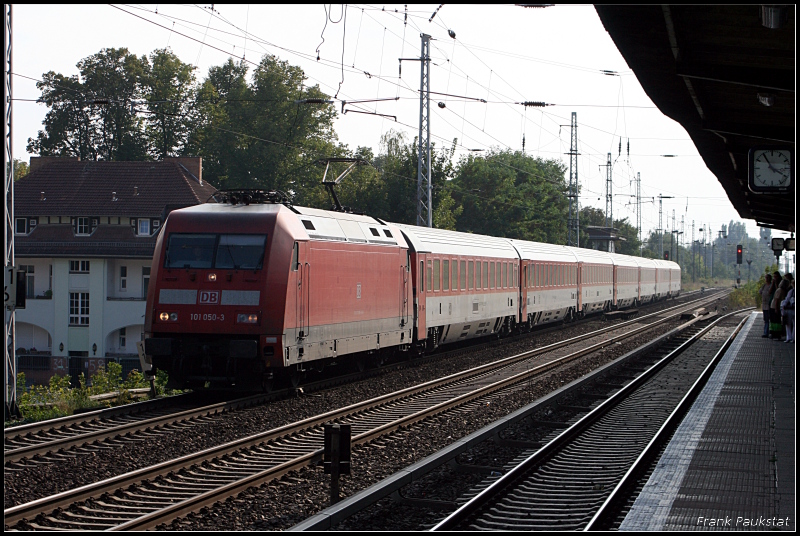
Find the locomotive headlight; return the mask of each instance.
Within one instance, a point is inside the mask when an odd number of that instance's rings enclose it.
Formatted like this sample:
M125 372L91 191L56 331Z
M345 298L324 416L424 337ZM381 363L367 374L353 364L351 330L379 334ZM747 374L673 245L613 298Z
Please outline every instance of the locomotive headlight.
M210 282L214 282L217 280L217 276L216 273L209 273L208 276L208 281Z
M166 312L162 312L159 316L159 319L164 322L170 321L175 322L178 320L178 314L175 312L170 313Z
M238 313L237 316L237 323L252 324L258 324L258 314L254 313L248 313L250 314L242 313Z
M159 315L160 320L163 321L168 321L169 319L169 313L163 312Z
M169 316L170 320L171 321L177 321L178 319L178 314L173 312L172 314L171 312Z

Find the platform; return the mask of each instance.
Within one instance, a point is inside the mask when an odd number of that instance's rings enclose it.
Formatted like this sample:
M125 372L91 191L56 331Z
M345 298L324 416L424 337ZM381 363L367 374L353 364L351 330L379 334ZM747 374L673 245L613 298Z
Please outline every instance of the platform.
M761 312L751 314L742 330L724 356L704 389L671 440L653 473L621 525L621 530L796 530L795 505L795 345L761 337L763 326Z

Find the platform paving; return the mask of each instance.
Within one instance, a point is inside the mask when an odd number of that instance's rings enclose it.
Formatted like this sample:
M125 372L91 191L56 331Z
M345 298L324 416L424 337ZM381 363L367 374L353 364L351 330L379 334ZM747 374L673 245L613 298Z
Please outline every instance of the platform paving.
M717 367L708 383L673 437L653 473L621 525L619 530L796 530L795 507L795 345L761 338L761 313L753 313Z

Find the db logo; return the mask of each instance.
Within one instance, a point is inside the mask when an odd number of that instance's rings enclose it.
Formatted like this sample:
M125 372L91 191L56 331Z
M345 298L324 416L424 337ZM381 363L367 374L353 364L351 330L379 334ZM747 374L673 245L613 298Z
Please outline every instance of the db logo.
M219 291L200 291L199 304L219 304Z

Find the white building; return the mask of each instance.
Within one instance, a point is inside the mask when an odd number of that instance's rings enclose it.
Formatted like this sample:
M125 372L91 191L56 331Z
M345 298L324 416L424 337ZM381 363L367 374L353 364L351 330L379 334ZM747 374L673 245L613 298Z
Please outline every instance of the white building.
M27 308L16 312L17 371L25 373L29 382L44 383L55 373L76 375L83 371L89 375L103 361L136 356L136 342L142 340L146 295L156 236L170 210L207 202L216 189L202 180L202 158L173 158L158 162L82 162L73 158L32 157L30 173L15 183L15 263L27 273Z

